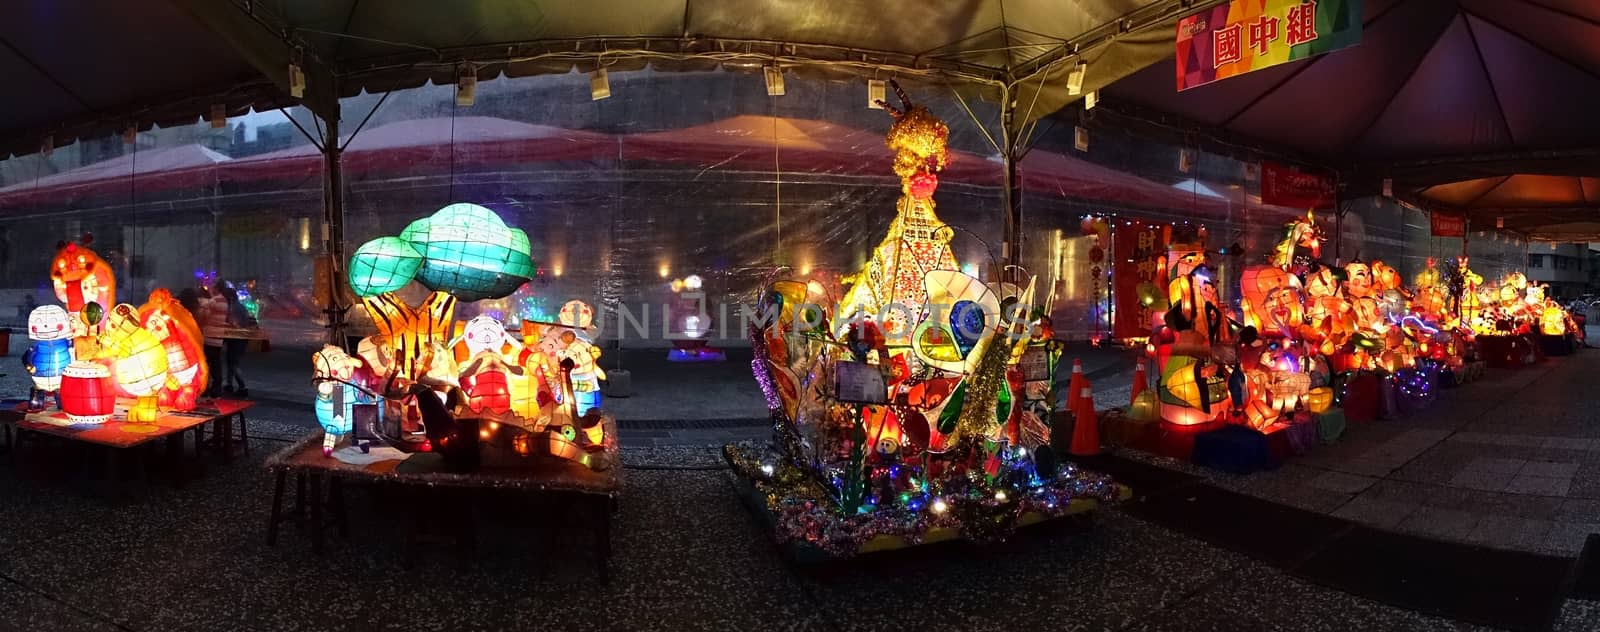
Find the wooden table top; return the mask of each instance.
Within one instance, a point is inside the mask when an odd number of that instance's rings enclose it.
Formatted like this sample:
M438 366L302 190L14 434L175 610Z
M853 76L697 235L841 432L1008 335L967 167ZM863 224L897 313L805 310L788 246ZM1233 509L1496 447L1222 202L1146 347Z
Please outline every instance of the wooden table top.
M376 448L373 455L360 459L368 462L348 462L322 454L323 433L316 432L280 451L268 460L267 465L270 469L344 476L349 478L394 483L447 487L615 495L621 492L622 471L616 438L615 421L608 417L605 422L607 431L605 449L595 456L601 468L596 469L565 459L546 455L517 459L514 464L485 464L469 472L451 472L438 453L401 453L389 448L381 455ZM356 448L340 447L346 452ZM347 452L352 458L356 452Z
M255 402L246 400L220 399L200 402L195 410L184 412L168 411L154 422L146 424L129 423L126 419L127 409L133 400L119 399L112 419L100 424L75 424L61 410L50 410L34 413L25 412L25 403L0 415L0 422L19 428L74 440L117 448L129 448L173 434L182 432L201 424L234 415L253 406Z

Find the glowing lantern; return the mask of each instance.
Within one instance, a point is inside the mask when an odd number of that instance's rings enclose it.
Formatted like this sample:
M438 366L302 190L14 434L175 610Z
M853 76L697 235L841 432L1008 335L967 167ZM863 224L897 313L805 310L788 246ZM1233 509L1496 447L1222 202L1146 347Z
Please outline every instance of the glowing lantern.
M1152 422L1158 420L1160 415L1159 400L1154 390L1145 390L1135 397L1130 405L1129 418L1139 422Z
M52 304L35 308L29 315L29 338L33 341L23 357L24 364L34 384L30 399L30 408L34 410L44 410L46 396L59 391L62 372L72 360L72 347L70 317L63 308Z
M84 235L80 244L62 242L57 245L57 252L51 263L50 273L56 296L65 305L69 313L81 313L89 302L93 302L103 306L115 304L115 279L111 266L88 247L92 241L92 236Z
M1566 332L1566 312L1560 307L1553 304L1549 304L1542 310L1541 317L1541 332L1547 335L1564 335Z
M397 237L385 236L368 242L359 247L351 258L348 273L350 285L357 295L362 297L373 296L401 289L412 281L423 264L423 256L408 242Z
M74 361L63 370L61 385L61 408L72 422L82 424L102 424L111 417L114 411L116 395L116 386L108 369L103 365L87 361Z
M457 203L442 208L432 216L413 221L398 237L409 244L423 257L415 279L430 289L447 291L462 300L471 301L508 296L533 276L534 270L529 239L524 231L508 227L501 218L489 209L475 204Z
M140 327L137 312L131 305L119 304L110 313L110 328L103 338L103 354L112 358L112 369L121 392L139 400L129 409L128 420L132 422L148 422L158 418L157 395L167 379L168 364L166 350L160 341L148 331Z
M1257 429L1262 429L1276 421L1279 415L1279 410L1270 405L1266 401L1259 399L1252 399L1245 405L1245 414L1250 427Z
M1333 389L1326 386L1322 386L1311 389L1307 394L1306 399L1307 408L1313 413L1322 414L1331 408L1333 403Z
M362 364L361 360L350 356L341 348L326 344L323 349L313 355L316 388L315 411L319 422L325 433L323 451L328 456L339 438L353 429L354 405L360 398L359 390L350 382Z
M511 387L508 368L497 354L486 352L478 355L462 373L460 383L467 396L467 407L476 412L486 412L505 413L512 409Z
M165 289L158 289L151 292L148 302L139 311L144 328L158 339L166 352L169 378L161 390L159 404L180 411L192 410L208 382L209 370L202 350L203 338L199 327L191 314Z

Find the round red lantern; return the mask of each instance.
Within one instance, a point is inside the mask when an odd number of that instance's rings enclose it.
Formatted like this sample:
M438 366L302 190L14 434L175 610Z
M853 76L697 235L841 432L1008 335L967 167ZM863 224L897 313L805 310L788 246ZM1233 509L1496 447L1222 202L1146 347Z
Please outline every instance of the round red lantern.
M60 396L62 409L74 423L89 424L103 423L111 418L115 408L116 385L108 368L100 364L86 361L75 361L65 368L62 376Z

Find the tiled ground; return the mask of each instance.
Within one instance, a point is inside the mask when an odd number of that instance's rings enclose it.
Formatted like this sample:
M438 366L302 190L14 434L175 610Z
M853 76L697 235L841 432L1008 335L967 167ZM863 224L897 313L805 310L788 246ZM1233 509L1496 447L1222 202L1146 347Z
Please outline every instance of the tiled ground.
M1278 470L1243 476L1226 475L1161 458L1132 453L1135 457L1212 478L1224 486L1257 496L1386 528L1495 547L1572 556L1578 553L1587 534L1600 531L1600 389L1594 388L1593 376L1600 367L1600 351L1592 350L1516 371L1491 370L1483 381L1443 391L1435 407L1411 418L1352 425L1340 442L1291 459Z
M262 438L252 456L227 465L213 463L208 475L181 491L155 486L143 500L113 501L83 495L71 483L0 473L0 630L482 630L1029 629L1102 630L1478 630L1482 628L1406 611L1302 582L1269 567L1112 510L1075 529L1035 534L989 549L957 549L928 559L888 558L820 572L788 566L735 495L713 449L689 447L625 447L626 481L616 532L613 584L602 587L588 571L584 534L485 527L478 551L464 569L445 551L427 552L411 571L400 565L402 521L365 491L351 493L353 539L334 542L320 559L292 529L274 549L262 541L271 483L260 463L269 449L305 431L284 410L265 405L253 418L252 429ZM1596 611L1575 603L1564 621L1565 630L1589 629Z

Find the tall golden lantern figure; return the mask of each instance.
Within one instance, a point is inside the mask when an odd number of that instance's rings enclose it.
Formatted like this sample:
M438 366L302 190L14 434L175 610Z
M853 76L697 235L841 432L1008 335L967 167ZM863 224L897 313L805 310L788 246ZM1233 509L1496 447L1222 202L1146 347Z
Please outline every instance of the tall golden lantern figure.
M923 106L913 104L896 82L890 82L904 107L903 111L883 101L878 102L896 118L886 137L886 145L895 152L894 171L901 181L902 193L895 216L886 235L862 270L843 281L851 286L841 304L845 315L858 312L876 317L883 307L895 302L909 309L911 319L917 318L927 298L922 279L932 270L959 270L949 246L953 234L935 213L933 195L938 185L937 173L948 163L948 126ZM882 329L891 337L909 334L913 322L900 322L905 313L886 313ZM840 318L840 327L846 326L850 319Z

